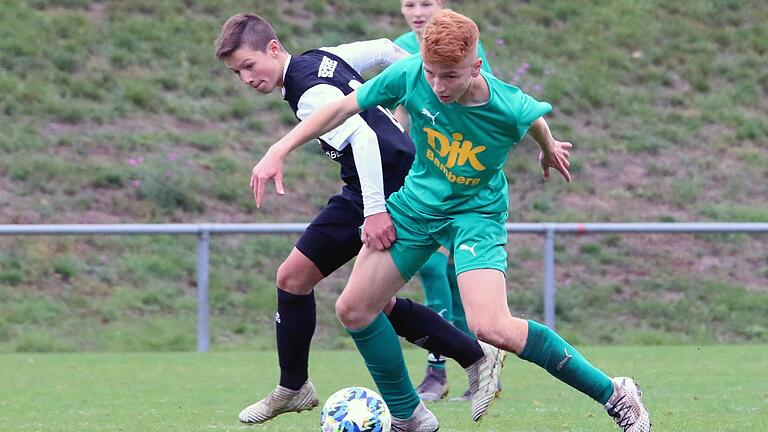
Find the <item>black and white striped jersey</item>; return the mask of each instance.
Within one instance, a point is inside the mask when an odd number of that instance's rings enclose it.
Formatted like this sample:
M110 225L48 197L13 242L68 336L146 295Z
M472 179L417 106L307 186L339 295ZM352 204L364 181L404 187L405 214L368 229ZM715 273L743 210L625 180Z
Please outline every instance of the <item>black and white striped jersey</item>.
M365 216L384 211L384 199L401 186L413 162L414 148L410 139L388 110L378 107L360 113L333 130L325 134L318 140L327 157L340 164L340 176L344 183L342 197L365 205ZM349 94L365 80L359 73L339 56L324 49L316 49L290 58L286 66L283 82L284 97L300 120L315 110L322 109L322 105ZM380 164L381 170L377 173L377 167L370 164ZM360 157L364 151L365 159ZM358 168L357 164L366 164Z

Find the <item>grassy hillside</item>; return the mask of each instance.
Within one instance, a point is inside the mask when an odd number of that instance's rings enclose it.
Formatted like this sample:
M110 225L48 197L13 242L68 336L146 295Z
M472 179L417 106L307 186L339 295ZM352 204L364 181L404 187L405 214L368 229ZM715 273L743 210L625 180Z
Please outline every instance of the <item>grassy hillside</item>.
M222 22L233 13L252 10L271 18L289 52L366 38L394 37L406 30L396 1L282 1L266 9L244 1L76 0L30 1L8 0L0 6L0 223L192 222L201 221L236 222L307 221L340 186L335 169L311 143L289 158L285 197L270 196L264 208L256 210L247 186L251 168L262 153L296 122L278 94L263 97L244 87L213 57L213 43ZM768 5L759 1L698 0L690 1L452 1L449 5L476 18L495 74L556 107L548 118L557 137L574 142L573 184L541 181L534 143L525 140L508 158L511 221L768 221L768 27ZM768 255L764 236L618 236L562 237L558 240L559 329L576 341L661 343L768 340ZM0 351L190 349L194 347L194 240L164 237L44 238L0 238ZM296 239L231 236L213 239L211 297L216 348L238 348L270 344L274 270ZM540 318L541 240L517 235L510 240L509 299L515 312ZM318 339L329 347L346 343L332 315L332 302L349 269L344 269L319 289L321 317ZM419 299L417 281L408 290Z

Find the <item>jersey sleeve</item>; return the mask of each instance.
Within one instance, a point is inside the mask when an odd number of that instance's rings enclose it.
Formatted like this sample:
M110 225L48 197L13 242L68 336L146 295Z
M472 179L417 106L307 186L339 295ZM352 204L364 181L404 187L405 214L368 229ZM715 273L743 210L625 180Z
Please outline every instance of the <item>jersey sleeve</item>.
M369 127L364 128L360 127L348 138L353 151L353 156L360 183L363 200L364 217L379 213L386 212L383 172L380 145L376 133Z
M514 105L516 131L517 135L516 137L517 141L521 140L526 134L533 122L552 111L552 106L546 102L541 102L526 94L519 90Z
M358 104L363 111L380 105L389 108L393 108L402 103L407 91L407 80L406 67L412 63L413 56L409 58L400 61L390 66L371 80L366 82L356 89L356 96Z
M333 86L325 84L321 84L312 87L305 92L299 100L296 115L300 120L304 120L317 110L327 104L336 100L341 99L345 96L341 90ZM358 114L351 117L339 126L324 134L320 138L336 149L341 151L348 143L349 137L359 128L368 127L364 120Z
M324 47L320 49L330 52L340 57L351 66L359 73L364 72L374 67L381 66L388 66L409 54L388 39L382 38L377 40L360 41L341 45L334 47Z
M321 139L337 150L343 150L347 145L351 145L356 169L360 183L363 200L365 217L386 211L382 164L378 138L376 134L360 115L354 115L339 126L320 136ZM343 92L337 88L326 84L321 84L312 87L303 94L298 103L297 117L303 121L315 111L330 102L344 97Z

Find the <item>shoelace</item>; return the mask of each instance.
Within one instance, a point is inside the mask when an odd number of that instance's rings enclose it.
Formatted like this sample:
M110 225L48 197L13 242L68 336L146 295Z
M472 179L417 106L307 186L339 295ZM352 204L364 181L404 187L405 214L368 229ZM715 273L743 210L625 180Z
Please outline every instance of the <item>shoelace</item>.
M625 401L626 396L622 395L608 412L611 417L613 417L619 427L625 432L635 424L635 419L632 418L632 406Z

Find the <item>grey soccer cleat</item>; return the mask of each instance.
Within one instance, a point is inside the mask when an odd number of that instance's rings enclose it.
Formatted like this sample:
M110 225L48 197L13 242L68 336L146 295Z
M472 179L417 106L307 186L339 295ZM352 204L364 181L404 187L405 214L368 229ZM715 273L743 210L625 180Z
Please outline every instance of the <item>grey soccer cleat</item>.
M480 421L485 414L491 403L500 393L499 382L499 378L506 354L506 352L484 342L478 341L485 354L484 357L465 369L469 379L469 391L471 392L472 408L472 417L473 421Z
M632 378L622 377L617 377L612 379L614 391L612 396L605 405L606 411L614 420L623 432L649 432L652 425L650 421L648 411L645 409L641 399L642 393L638 385Z
M444 368L436 368L432 366L428 366L423 380L420 385L416 388L416 392L421 400L426 401L438 401L444 398L448 393L448 389L446 372Z
M430 411L426 407L423 401L420 401L413 413L408 419L400 419L393 416L391 426L391 432L436 432L439 428L438 418Z
M240 421L247 424L261 424L281 414L289 412L299 412L312 409L318 405L319 401L313 384L308 379L299 390L292 390L279 385L265 398L247 407L240 412L239 417Z

